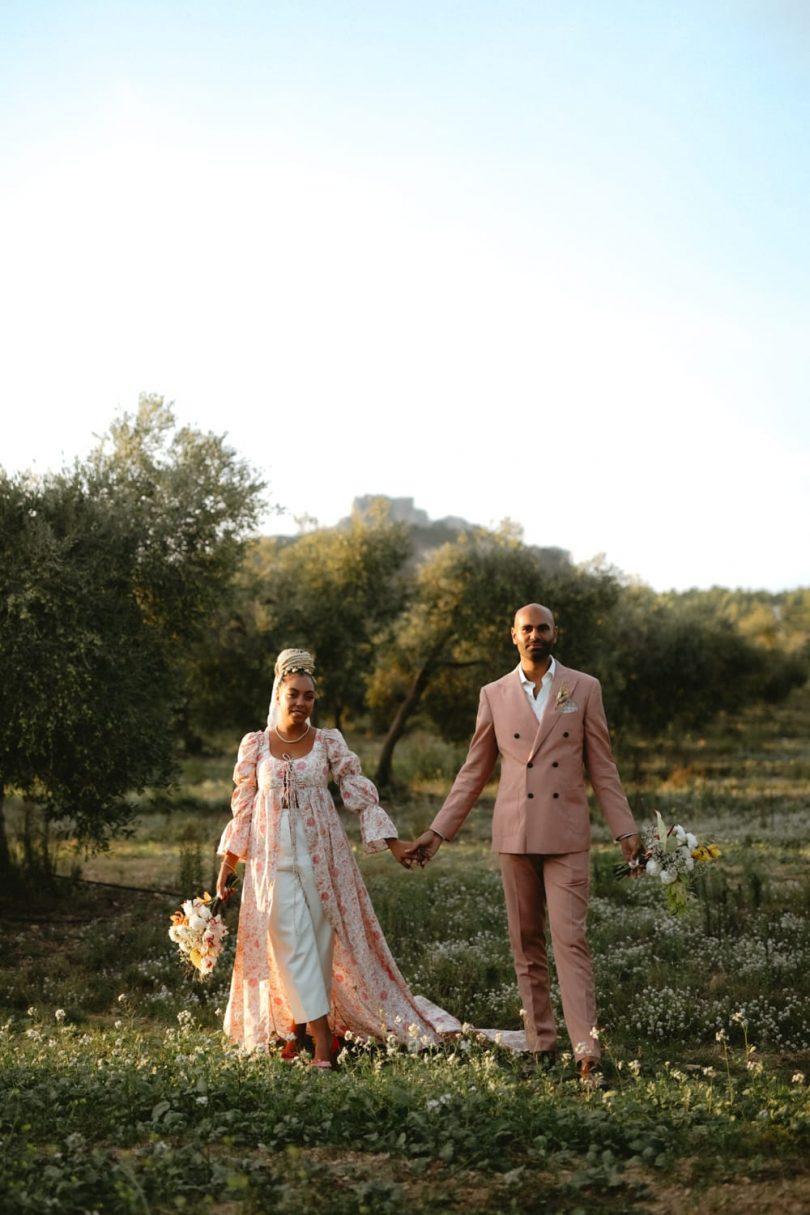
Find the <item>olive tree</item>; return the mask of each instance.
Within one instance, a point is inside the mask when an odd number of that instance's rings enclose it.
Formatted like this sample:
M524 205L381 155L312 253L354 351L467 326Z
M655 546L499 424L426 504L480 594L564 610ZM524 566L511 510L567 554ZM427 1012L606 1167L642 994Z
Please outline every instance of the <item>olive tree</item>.
M126 793L168 780L184 694L187 648L203 628L212 604L227 591L240 556L244 532L257 521L262 485L220 438L177 427L171 409L159 398L143 398L136 416L121 418L87 461L62 472L39 477L0 475L0 801L10 788L45 807L48 819L63 819L85 845L100 847L129 820ZM8 859L4 834L0 856Z
M571 567L545 561L543 551L525 545L511 531L493 532L482 530L465 534L427 555L418 568L408 606L396 623L390 643L378 649L378 662L368 684L368 701L378 723L387 725L375 779L383 788L391 784L394 749L418 711L429 718L443 738L457 740L468 736L474 722L480 685L505 673L517 660L509 631L515 611L528 601L546 603L565 621L567 603L571 606L571 624L584 630L584 618L606 608L613 594L612 579L607 574L587 579Z

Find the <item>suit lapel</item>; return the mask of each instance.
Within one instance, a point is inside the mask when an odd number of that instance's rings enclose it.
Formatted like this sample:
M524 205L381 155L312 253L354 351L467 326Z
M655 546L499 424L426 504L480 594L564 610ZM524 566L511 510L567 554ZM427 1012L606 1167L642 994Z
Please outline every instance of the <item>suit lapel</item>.
M515 720L523 723L527 736L532 737L537 725L537 719L528 702L518 671L516 669L507 679L507 696L510 716Z
M560 713L557 704L557 697L564 685L570 693L573 685L572 672L556 661L556 667L547 702L542 717L537 726L532 748L532 757L536 754L548 736L559 723L560 719Z

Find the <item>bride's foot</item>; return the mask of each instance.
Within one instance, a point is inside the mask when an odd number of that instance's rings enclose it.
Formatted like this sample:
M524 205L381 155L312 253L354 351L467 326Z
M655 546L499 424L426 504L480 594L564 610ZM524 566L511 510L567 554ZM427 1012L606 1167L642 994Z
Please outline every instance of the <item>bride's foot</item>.
M291 1062L300 1054L305 1045L306 1035L306 1029L305 1025L293 1025L295 1037L287 1040L282 1048L280 1052L280 1058L286 1062Z
M335 1059L334 1040L326 1015L310 1023L310 1029L312 1034L314 1049L314 1057L312 1061L315 1065L324 1069L332 1067Z

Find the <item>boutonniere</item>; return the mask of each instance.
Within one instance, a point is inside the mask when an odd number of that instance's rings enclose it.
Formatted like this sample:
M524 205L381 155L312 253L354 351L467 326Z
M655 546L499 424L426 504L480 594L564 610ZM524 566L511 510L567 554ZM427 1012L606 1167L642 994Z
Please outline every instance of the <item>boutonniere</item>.
M565 704L570 700L571 693L567 687L563 686L558 690L555 703L556 707L560 707Z

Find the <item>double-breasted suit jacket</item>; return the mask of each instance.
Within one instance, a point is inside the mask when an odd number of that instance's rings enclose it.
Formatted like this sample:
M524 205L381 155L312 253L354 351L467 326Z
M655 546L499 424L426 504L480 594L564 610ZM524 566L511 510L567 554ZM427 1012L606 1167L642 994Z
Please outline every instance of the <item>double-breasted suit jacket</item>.
M517 669L482 688L475 730L465 762L431 827L446 839L453 839L489 779L500 754L501 772L492 825L492 848L499 853L559 854L586 851L590 846L590 820L584 773L585 769L613 838L637 831L613 758L599 681L591 676L557 663L548 701L539 722L528 702Z

